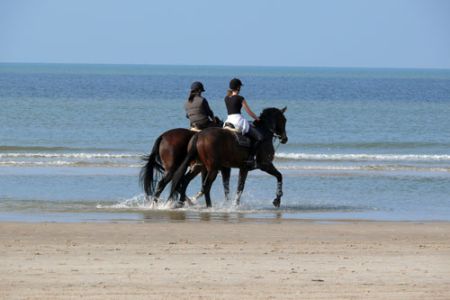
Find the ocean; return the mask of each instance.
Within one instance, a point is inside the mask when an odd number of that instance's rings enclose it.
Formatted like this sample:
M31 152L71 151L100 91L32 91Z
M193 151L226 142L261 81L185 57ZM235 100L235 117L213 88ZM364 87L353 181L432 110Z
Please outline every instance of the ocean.
M60 222L111 221L154 222L205 221L236 222L252 220L304 219L309 220L335 220L450 221L450 70L257 67L110 65L32 64L0 64L0 221ZM155 139L167 129L189 126L183 107L191 82L198 80L204 83L206 90L204 94L216 115L225 118L226 112L223 100L229 80L238 76L244 83L242 93L257 114L267 107L286 107L288 143L284 146L274 142L277 149L275 164L284 177L284 195L279 210L271 205L276 189L276 179L262 172L254 171L249 174L240 207L225 202L220 177L216 180L212 192L213 209L205 209L203 198L196 206L175 210L163 205L153 209L145 202L138 178L143 156L149 153ZM200 189L200 180L196 179L188 189L192 196ZM232 190L236 189L237 171L232 171Z

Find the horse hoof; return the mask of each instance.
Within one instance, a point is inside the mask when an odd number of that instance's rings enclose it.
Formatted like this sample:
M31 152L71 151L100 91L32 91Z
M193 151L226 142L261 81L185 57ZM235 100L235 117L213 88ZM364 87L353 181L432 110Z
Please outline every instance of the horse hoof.
M194 206L198 204L198 203L197 201L186 196L185 200L189 206Z
M149 201L149 206L147 206L151 209L157 208L158 204L158 202L156 201L151 201L150 203Z
M193 201L198 202L198 199L204 196L204 193L203 192L199 192L194 196L192 198Z
M276 198L275 200L274 198L273 205L278 208L280 207L280 203L281 203L280 199Z
M184 202L180 201L178 201L174 203L173 206L174 209L183 208L184 206Z

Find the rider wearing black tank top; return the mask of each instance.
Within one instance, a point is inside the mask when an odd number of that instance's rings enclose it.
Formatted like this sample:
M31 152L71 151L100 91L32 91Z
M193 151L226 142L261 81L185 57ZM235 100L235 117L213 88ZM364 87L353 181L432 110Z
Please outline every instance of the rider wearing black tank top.
M228 114L228 115L241 114L241 110L243 106L249 115L256 120L260 119L253 113L249 107L245 98L240 95L239 94L242 84L241 80L234 78L230 81L229 87L230 87L228 94L225 98L225 102ZM255 157L256 152L263 139L263 135L254 127L250 125L248 132L245 134L250 137L254 142L249 154L249 159L247 162L251 170L257 167Z
M242 103L244 99L245 98L240 95L234 95L230 96L226 96L224 100L226 105L228 115L235 114L241 114Z

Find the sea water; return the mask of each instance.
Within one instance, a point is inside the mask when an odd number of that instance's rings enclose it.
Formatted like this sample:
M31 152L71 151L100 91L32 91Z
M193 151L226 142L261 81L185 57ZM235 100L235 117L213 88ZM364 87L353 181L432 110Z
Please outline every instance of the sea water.
M362 219L428 221L435 220L450 220L450 70L312 68L180 66L29 64L0 64L0 220L31 221L69 221L154 220L158 221L201 220L235 221L253 219ZM267 107L286 107L288 144L282 145L275 141L276 153L275 164L284 177L284 195L279 210L271 205L276 191L276 178L260 171L254 171L249 174L240 207L225 201L220 177L215 181L212 192L213 209L204 209L204 198L194 206L176 210L163 203L155 208L145 202L137 177L143 164L141 157L149 153L156 138L167 129L189 126L182 107L192 81L201 80L207 89L204 94L215 114L222 118L226 117L224 98L229 80L238 76L244 83L242 93L256 113ZM200 179L195 179L189 188L189 194L194 195L200 188ZM236 189L237 171L232 171L232 189Z

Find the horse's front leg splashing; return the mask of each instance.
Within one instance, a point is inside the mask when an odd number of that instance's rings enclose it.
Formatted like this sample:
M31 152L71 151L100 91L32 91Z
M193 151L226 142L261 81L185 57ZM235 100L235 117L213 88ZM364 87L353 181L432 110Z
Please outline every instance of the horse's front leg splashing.
M280 207L281 202L281 198L283 194L282 189L282 175L275 167L272 163L265 163L267 164L262 164L260 167L261 170L277 178L277 184L276 197L273 201L273 205L278 208L279 207Z
M276 199L274 199L273 204L276 207L280 207L281 199L281 198L283 195L282 186L282 182L281 177L280 179L277 183L277 186Z

